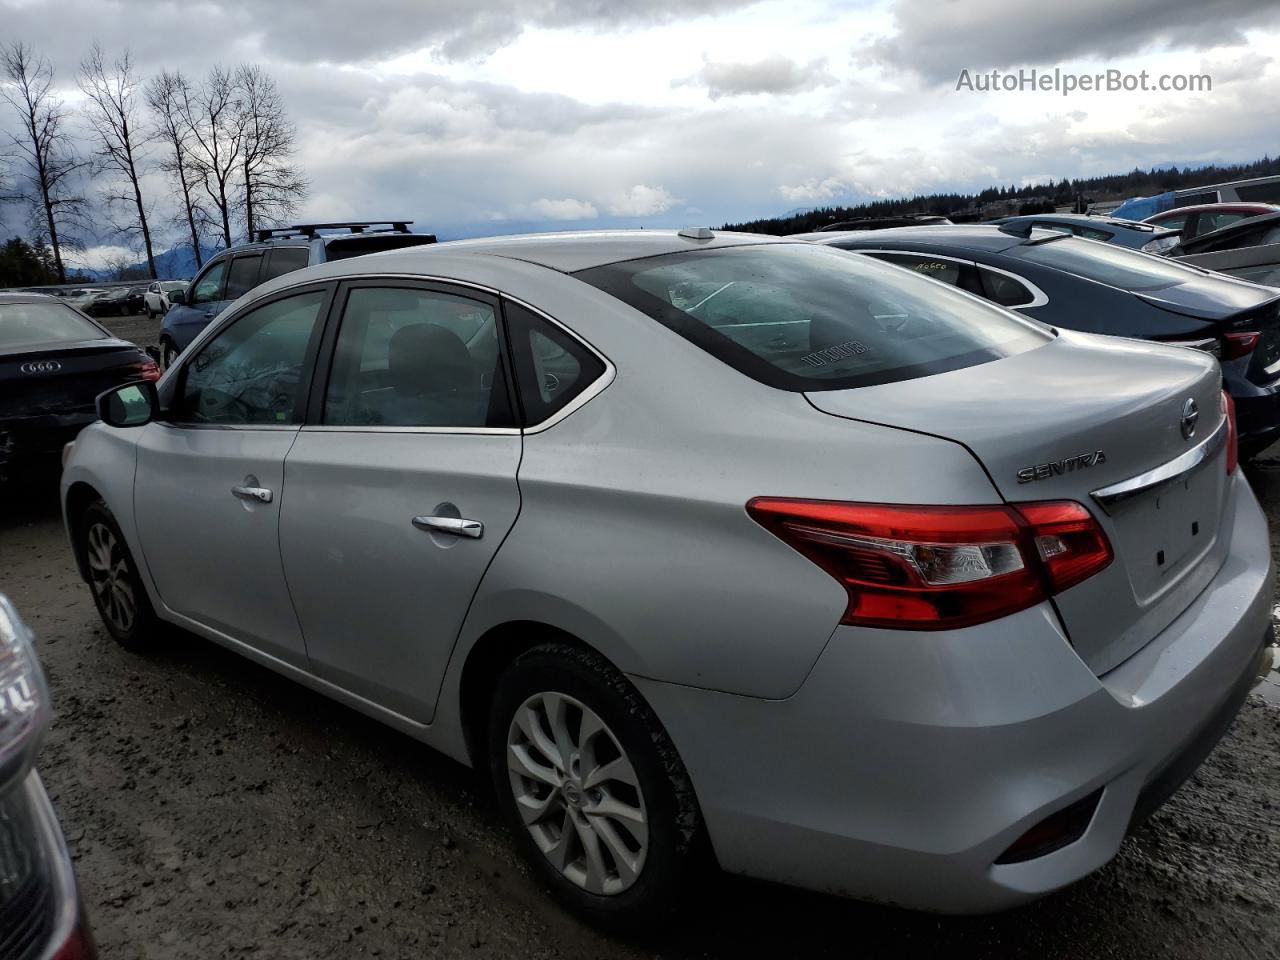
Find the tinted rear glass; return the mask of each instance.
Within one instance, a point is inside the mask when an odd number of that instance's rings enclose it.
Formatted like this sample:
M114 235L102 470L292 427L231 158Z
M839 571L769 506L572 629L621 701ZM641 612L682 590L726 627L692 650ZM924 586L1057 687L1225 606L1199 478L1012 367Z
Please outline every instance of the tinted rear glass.
M107 336L102 330L66 305L55 302L30 302L8 303L0 302L0 348L102 339Z
M1004 251L1005 255L1034 262L1115 287L1132 291L1148 291L1180 284L1199 274L1195 271L1162 257L1144 254L1111 244L1103 244L1075 238L1065 238L1049 242L1015 246Z
M326 260L333 261L378 252L422 245L435 242L434 236L417 234L374 234L372 235L356 235L349 238L345 237L332 240L326 245Z
M812 244L771 244L674 254L612 264L580 272L575 276L633 306L740 371L768 385L798 391L838 389L917 378L981 363L1029 350L1053 338L1047 328L1012 316L930 279L866 257Z

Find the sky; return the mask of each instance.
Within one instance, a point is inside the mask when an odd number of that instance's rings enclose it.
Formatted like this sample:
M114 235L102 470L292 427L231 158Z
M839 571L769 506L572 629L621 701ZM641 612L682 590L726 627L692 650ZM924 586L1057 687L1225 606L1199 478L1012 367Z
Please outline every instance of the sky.
M75 68L95 39L110 53L128 46L145 71L176 68L198 77L214 64L258 63L275 77L298 128L299 159L312 184L303 219L408 218L442 238L583 227L719 225L814 206L1123 171L1139 166L1245 161L1280 152L1280 3L1257 0L1074 0L1067 4L972 0L363 0L0 0L0 39L23 39L50 58L68 106L76 107ZM956 89L959 76L1022 69L1090 75L1111 69L1150 76L1208 74L1211 92L1053 92ZM97 267L118 247L106 234L92 237L81 262ZM147 180L158 220L171 213L167 186L157 174ZM0 205L0 229L19 231L21 215ZM0 130L14 125L0 106Z

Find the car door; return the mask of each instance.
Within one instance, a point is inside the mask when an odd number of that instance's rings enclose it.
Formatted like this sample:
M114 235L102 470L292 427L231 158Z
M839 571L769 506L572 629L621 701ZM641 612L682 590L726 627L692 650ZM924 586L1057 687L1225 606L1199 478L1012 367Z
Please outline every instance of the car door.
M479 582L519 512L520 497L516 481L522 438L514 416L497 300L479 291L443 284L384 280L344 283L321 357L326 381L315 390L307 420L285 461L289 493L282 510L280 543L287 579L315 674L374 703L421 722L429 722L448 657Z
M302 421L314 358L331 287L319 286L284 293L256 304L234 318L181 363L164 385L162 419L146 426L138 441L135 481L135 514L147 567L162 601L172 611L283 661L302 667L306 664L305 648L287 589L279 552L279 515L286 500L284 462Z
M189 286L184 303L174 304L166 314L162 326L162 335L167 334L179 351L184 350L225 305L223 295L229 258L224 256L212 260Z

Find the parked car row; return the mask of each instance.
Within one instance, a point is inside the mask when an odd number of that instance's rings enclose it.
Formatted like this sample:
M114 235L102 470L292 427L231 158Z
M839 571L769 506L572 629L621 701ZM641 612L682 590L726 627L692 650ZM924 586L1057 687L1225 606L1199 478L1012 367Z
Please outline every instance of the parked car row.
M1250 283L1193 266L1186 261L1146 255L1113 243L1095 242L1062 232L1037 229L1026 217L998 225L960 225L879 230L871 233L820 233L801 235L808 240L860 253L911 269L1056 327L1196 347L1219 358L1225 386L1232 397L1239 417L1241 455L1251 457L1280 438L1280 289Z
M957 913L1000 909L1059 889L1107 863L1127 835L1197 767L1232 722L1271 635L1272 561L1266 521L1238 464L1239 428L1231 388L1250 417L1271 400L1277 292L1111 244L1009 224L820 234L804 240L692 230L599 232L465 241L322 262L260 281L295 244L269 237L211 263L169 312L221 308L175 342L164 377L111 387L68 452L60 490L71 550L108 633L131 651L157 647L170 623L224 645L486 772L521 849L544 882L570 907L604 926L650 925L697 898L704 866L911 907Z

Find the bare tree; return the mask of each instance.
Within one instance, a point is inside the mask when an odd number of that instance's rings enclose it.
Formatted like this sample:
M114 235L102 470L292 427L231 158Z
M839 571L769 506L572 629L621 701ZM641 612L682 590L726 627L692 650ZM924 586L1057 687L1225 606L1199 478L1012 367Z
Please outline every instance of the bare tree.
M17 112L21 125L21 133L10 138L20 160L20 176L26 187L20 187L21 195L31 206L33 231L50 245L59 282L67 280L62 249L78 249L83 245L66 230L82 222L86 201L77 191L77 180L86 163L78 154L74 141L65 128L67 116L63 103L53 90L53 70L47 59L38 55L25 43L16 42L0 47L0 96Z
M186 118L192 111L193 92L190 82L181 72L162 71L149 82L145 91L146 102L152 114L154 136L163 146L164 153L159 163L160 169L170 177L181 206L175 221L188 229L197 271L203 265L200 225L208 219L197 192L201 179L193 151L194 134Z
M235 183L239 167L243 134L239 121L237 85L231 72L216 65L203 82L179 103L181 119L191 134L193 166L212 209L210 218L215 228L221 232L224 247L231 247Z
M130 53L126 50L109 65L100 45L96 43L81 64L79 85L86 98L85 112L96 139L96 156L100 169L109 175L110 181L103 197L109 210L122 204L128 211L127 220L114 225L117 233L142 242L151 279L158 277L149 222L139 179L145 171L147 134L138 118L138 97L142 83L135 71Z
M259 67L246 65L238 68L235 74L237 126L241 132L241 144L239 177L243 198L242 215L248 240L253 240L256 229L265 224L277 223L294 212L307 193L308 183L296 164L295 155L296 129L290 121L274 80Z

